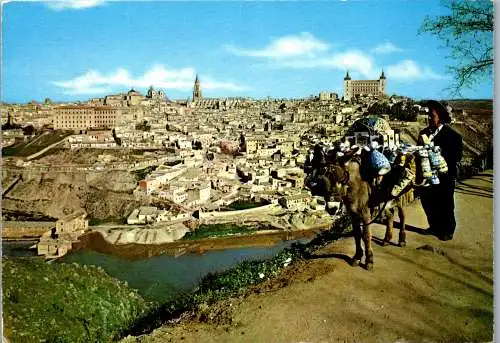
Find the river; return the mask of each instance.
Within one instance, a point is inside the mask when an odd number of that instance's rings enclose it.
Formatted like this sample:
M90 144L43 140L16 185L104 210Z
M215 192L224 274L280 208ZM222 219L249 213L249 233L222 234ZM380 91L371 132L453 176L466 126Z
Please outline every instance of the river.
M87 249L71 252L58 261L70 264L74 262L84 265L94 265L102 267L109 275L123 281L127 281L128 285L137 290L146 299L161 302L167 301L185 292L189 292L196 287L201 279L209 273L226 270L244 260L255 260L269 258L297 241L306 242L311 238L304 238L295 240L284 241L272 246L260 247L249 247L208 251L201 253L191 253L176 257L164 254L162 255L131 260L120 256L102 253ZM2 242L3 254L12 257L37 255L26 249L35 242L27 243L15 242Z

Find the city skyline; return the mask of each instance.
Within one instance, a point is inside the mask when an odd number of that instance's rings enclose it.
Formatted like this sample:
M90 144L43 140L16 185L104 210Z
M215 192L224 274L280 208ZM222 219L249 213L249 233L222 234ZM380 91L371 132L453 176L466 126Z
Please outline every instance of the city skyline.
M22 2L13 1L2 5L2 76L2 101L7 102L25 102L50 98L55 101L77 101L135 89L145 93L150 86L163 90L170 99L191 98L196 73L200 78L204 97L299 98L325 91L343 94L343 79L347 70L353 79L378 79L382 69L387 77L387 93L419 98L445 98L450 95L442 90L452 81L446 71L450 51L440 47L442 43L429 34L416 35L425 15L434 16L447 13L438 1L410 2L390 0L371 3L363 1L307 2L111 2L88 0L84 1L49 2L34 1ZM472 90L465 89L462 96L470 98L492 98L492 78Z

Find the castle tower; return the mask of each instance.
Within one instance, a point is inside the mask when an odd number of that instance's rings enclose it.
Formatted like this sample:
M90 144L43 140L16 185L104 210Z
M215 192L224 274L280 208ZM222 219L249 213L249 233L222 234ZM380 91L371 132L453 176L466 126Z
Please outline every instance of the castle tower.
M193 98L192 100L194 101L202 99L201 85L197 73L194 85L193 94Z
M383 95L387 94L386 93L386 88L387 82L386 78L384 74L384 72L382 69L381 75L379 79L379 93Z
M344 101L350 101L352 97L352 84L351 78L348 71L347 70L346 75L344 78Z

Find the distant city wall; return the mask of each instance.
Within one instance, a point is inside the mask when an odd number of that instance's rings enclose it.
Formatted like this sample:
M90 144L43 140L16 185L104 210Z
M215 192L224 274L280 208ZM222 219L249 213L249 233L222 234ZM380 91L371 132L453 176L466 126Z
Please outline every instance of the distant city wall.
M179 160L179 157L173 157L169 156L145 161L128 163L113 163L85 165L81 164L63 165L45 165L35 164L24 167L17 167L4 165L4 169L18 171L24 173L45 173L50 172L75 173L98 172L112 171L115 170L130 171L143 169L149 167Z

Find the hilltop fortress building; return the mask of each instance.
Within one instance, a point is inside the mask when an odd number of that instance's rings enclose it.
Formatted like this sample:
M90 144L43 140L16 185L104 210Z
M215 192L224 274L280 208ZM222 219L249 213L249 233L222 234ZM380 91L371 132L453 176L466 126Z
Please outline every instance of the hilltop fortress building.
M351 80L351 78L348 71L344 79L344 101L350 101L354 97L361 94L369 94L378 96L386 94L386 87L387 81L383 71L382 71L381 75L378 80Z

